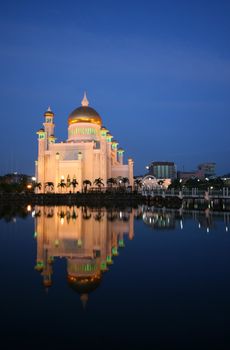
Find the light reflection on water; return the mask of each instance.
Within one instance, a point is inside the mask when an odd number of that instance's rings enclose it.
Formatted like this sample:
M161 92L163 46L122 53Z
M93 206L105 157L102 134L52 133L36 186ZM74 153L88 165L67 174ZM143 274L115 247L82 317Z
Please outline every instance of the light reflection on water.
M19 343L28 344L30 338L41 342L41 346L59 344L75 344L77 335L78 343L84 342L84 348L99 344L109 343L111 348L116 348L122 344L127 348L131 346L164 348L194 348L198 341L204 348L208 343L216 345L220 350L230 326L230 309L228 300L230 292L230 239L229 234L230 212L214 212L209 208L198 210L156 208L144 206L133 208L118 208L114 209L58 206L44 206L28 207L23 208L5 208L0 210L0 243L1 278L4 282L0 294L2 317L0 327L3 339L19 339Z

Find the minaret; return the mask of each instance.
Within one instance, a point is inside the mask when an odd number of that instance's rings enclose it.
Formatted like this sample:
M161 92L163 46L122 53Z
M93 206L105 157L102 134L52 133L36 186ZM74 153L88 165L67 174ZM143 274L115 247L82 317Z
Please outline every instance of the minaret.
M118 154L118 159L119 163L123 165L123 158L124 150L121 148L120 148L117 150Z
M87 100L86 92L84 92L84 95L82 100L81 103L83 107L88 107L89 103L88 98Z
M54 133L54 129L55 125L53 121L54 119L54 114L49 106L46 112L44 113L45 121L43 124L45 133L46 133L46 149L50 148L49 147L49 143L51 142L51 143L55 142Z
M134 184L133 171L133 167L134 163L132 159L130 157L128 160L128 169L129 177L128 175L129 181L130 186L132 186L132 189Z
M115 140L113 140L111 144L113 157L113 162L116 163L117 161L117 150L118 142Z
M44 127L37 131L38 139L38 158L36 163L35 164L36 181L41 183L43 187L42 189L43 193L45 190L44 186L45 176L45 151L49 149L50 144L55 142L55 138L53 134L54 132L54 122L53 124L54 113L52 112L50 107L48 107L47 111L44 113L45 121L43 124Z

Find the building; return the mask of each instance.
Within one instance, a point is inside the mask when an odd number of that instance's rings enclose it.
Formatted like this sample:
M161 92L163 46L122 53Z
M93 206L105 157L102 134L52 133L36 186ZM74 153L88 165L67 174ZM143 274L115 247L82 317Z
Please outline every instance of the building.
M210 163L203 163L198 165L198 172L200 176L201 177L206 178L215 177L216 173L216 163L212 162L208 162Z
M183 180L187 180L191 178L195 178L200 179L202 180L206 178L210 178L215 177L216 173L216 163L210 162L212 163L202 163L197 166L197 170L193 171L186 172L182 171L178 171L178 178L182 179Z
M159 161L155 161L150 164L148 168L149 170L149 175L151 175L155 177L157 179L169 179L173 180L177 177L176 166L174 162Z
M42 185L41 192L45 192L48 183L53 183L52 187L55 192L58 192L60 183L71 183L74 179L78 184L77 190L81 192L84 180L88 180L93 184L94 180L100 178L105 185L108 178L127 177L129 181L129 185L133 187L133 160L128 158L128 164L123 164L123 158L124 150L118 147L118 143L109 132L106 128L102 126L102 120L99 114L90 106L85 93L81 106L73 110L68 117L68 138L66 141L57 143L54 134L54 114L49 107L44 115L45 119L43 125L44 127L37 132L38 136L38 158L36 162L36 181Z
M134 237L134 214L133 210L114 210L107 212L105 208L91 209L84 207L80 208L76 206L71 207L63 206L55 207L35 206L35 238L37 242L37 255L35 269L41 272L44 287L48 288L52 286L52 277L54 266L53 261L62 258L66 259L66 278L69 286L80 295L83 305L87 302L89 294L95 290L100 284L103 278L104 272L108 270L114 259L118 254L118 250L125 247L125 237L128 237L131 241Z

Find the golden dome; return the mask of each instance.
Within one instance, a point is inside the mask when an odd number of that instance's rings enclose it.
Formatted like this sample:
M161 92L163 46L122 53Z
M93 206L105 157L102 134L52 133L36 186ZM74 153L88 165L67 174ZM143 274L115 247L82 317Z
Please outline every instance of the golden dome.
M100 115L92 108L88 106L89 103L87 99L86 95L85 93L82 102L82 106L77 108L69 115L68 122L69 125L77 123L89 123L96 124L100 126L102 125L102 121Z
M73 289L80 294L87 294L93 291L100 285L102 277L102 275L101 273L90 276L73 276L69 274L68 273L67 279L69 286Z
M69 126L70 124L79 123L89 123L96 124L101 126L102 125L102 121L100 115L92 108L87 106L83 106L76 109L69 115L68 122Z

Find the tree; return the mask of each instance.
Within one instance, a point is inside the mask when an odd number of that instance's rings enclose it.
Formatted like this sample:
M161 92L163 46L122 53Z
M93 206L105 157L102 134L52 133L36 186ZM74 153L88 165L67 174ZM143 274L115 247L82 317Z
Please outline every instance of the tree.
M122 180L123 185L126 187L126 185L130 184L129 183L129 179L127 177L123 177Z
M73 192L75 192L76 186L77 188L78 183L76 179L77 178L73 178L73 179L70 184L70 186L74 187L73 188Z
M156 183L158 183L158 185L162 187L164 183L165 180L160 180Z
M42 186L41 182L36 182L34 185L34 189L38 189L40 191L42 187Z
M84 220L87 220L91 218L91 214L92 213L88 212L88 209L85 205L82 209L83 215L82 216Z
M45 183L45 190L46 188L48 192L52 192L54 188L54 183L53 182L49 182L49 181Z
M91 181L86 179L86 180L83 181L84 191L85 192L87 192L88 188L88 186L91 186Z
M181 189L182 187L182 180L178 179L174 179L170 185L169 184L168 189L173 189L171 188L176 189Z
M110 178L108 179L107 180L107 185L111 187L113 187L113 185L117 185L117 180L114 178Z
M69 174L67 177L66 183L66 187L70 187L71 186L71 182Z
M62 178L59 184L58 182L58 187L62 188L61 189L61 193L63 189L64 188L66 187L66 184Z
M123 179L121 176L118 176L116 180L119 187L121 187L121 186L123 182L122 178Z
M100 178L96 178L94 181L94 183L99 189L100 190L101 190L101 186L104 186L104 183L102 181L103 179L99 177Z
M137 191L140 187L141 190L142 184L142 180L137 178L134 180L134 184L136 188Z

